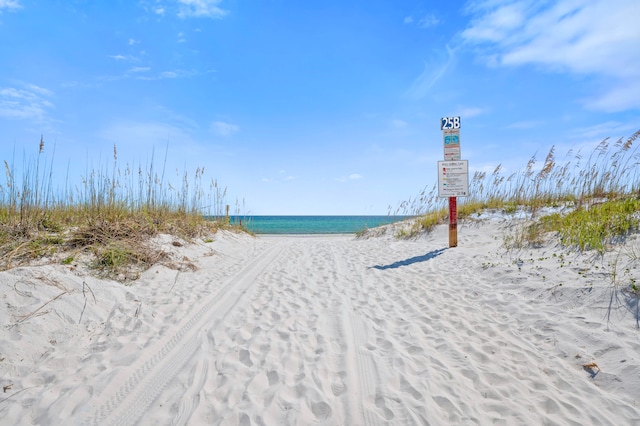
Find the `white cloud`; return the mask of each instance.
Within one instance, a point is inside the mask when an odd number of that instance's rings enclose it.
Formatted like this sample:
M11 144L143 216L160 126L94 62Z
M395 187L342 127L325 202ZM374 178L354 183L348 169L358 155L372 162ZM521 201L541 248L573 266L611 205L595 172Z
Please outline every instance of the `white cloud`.
M158 14L159 15L164 16L165 12L165 8L162 6L158 6L153 9L154 13Z
M427 95L427 94L436 83L442 78L453 63L455 59L455 51L447 46L447 58L444 60L435 60L430 63L425 63L423 72L414 81L406 94L408 96L415 99L420 99Z
M261 181L267 183L276 183L289 181L296 180L298 176L289 175L285 174L288 172L285 170L279 170L277 173L279 176L274 179L270 178L262 178Z
M0 117L11 119L28 119L40 121L45 121L48 117L49 111L54 108L53 103L47 99L53 96L53 92L47 89L31 84L24 84L22 88L0 88Z
M134 45L139 43L141 42L132 38L131 37L128 41L128 45Z
M591 75L604 79L604 85L608 86L605 92L594 98L584 100L586 107L607 111L617 111L640 108L640 48L640 27L636 22L640 12L640 3L636 0L619 0L614 3L607 0L590 0L586 1L562 0L551 2L539 2L531 0L479 0L471 3L467 11L473 15L470 26L462 32L462 38L469 43L485 49L482 53L495 65L510 66L537 65L548 71L580 75Z
M24 87L29 90L40 95L41 95L49 97L53 96L53 92L51 90L44 88L38 86L33 84L25 84Z
M629 136L634 132L638 130L637 123L622 123L614 121L609 121L586 127L573 129L571 132L573 138L581 140L594 140L599 141L607 137L616 138L625 136Z
M138 75L134 78L141 80L146 80L151 81L156 80L171 79L186 78L199 74L195 71L179 70L175 70L173 71L163 71L156 75ZM141 71L151 68L145 67L137 67ZM127 74L125 77L129 77Z
M101 77L102 80L112 81L132 78L133 79L148 81L155 81L167 79L176 79L187 78L201 74L200 72L191 70L184 70L178 69L176 70L164 71L157 73L149 73L153 68L146 66L135 66L130 68L122 74Z
M127 56L119 54L115 55L109 55L109 58L113 59L117 61L124 61L135 62L139 61L139 59L133 56Z
M221 4L221 0L178 0L179 6L180 6L178 16L181 18L198 17L221 18L228 13L217 5Z
M480 115L484 114L488 111L486 109L477 107L464 107L459 110L458 115L463 118L471 118Z
M63 82L59 85L63 88L84 88L82 89L94 88L98 86L94 83L80 82L76 80L73 80L69 81Z
M152 68L148 67L133 67L127 72L133 73L146 72L150 70Z
M216 121L211 124L211 128L214 133L220 136L226 137L230 136L239 131L239 126L229 123L221 121Z
M429 28L435 26L439 23L439 20L434 16L436 15L427 15L419 20L417 25L421 28Z
M621 83L598 97L587 99L585 101L587 108L595 110L610 112L616 112L640 108L640 80L628 80Z
M537 120L530 120L528 121L521 121L512 123L506 126L507 129L530 129L538 127L543 124L544 124L544 122Z
M516 2L512 4L500 5L496 8L492 8L489 1L480 1L471 4L476 6L476 10L480 11L483 15L473 21L471 26L462 32L462 36L468 40L499 42L505 39L511 34L517 31L523 23L525 18L524 14L525 2Z
M439 21L434 14L429 14L418 20L417 23L418 27L426 29L438 25ZM403 19L404 24L411 24L415 22L414 16L407 16Z
M405 121L400 119L393 119L391 122L392 126L398 128L404 128L409 124Z
M337 182L339 182L343 183L348 181L349 180L356 180L363 179L363 176L357 173L353 173L346 177L344 176L343 176L333 179Z
M14 9L18 9L22 7L19 1L17 0L0 0L0 11L3 9L7 9L11 10Z

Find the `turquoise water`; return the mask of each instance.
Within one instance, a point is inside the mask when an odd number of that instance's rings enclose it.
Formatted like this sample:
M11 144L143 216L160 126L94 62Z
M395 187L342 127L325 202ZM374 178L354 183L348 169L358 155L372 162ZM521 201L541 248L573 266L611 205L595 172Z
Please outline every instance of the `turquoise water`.
M232 223L238 224L242 220L242 225L252 232L258 234L343 234L356 233L365 229L370 228L403 220L406 217L376 216L248 216L244 217L231 217Z

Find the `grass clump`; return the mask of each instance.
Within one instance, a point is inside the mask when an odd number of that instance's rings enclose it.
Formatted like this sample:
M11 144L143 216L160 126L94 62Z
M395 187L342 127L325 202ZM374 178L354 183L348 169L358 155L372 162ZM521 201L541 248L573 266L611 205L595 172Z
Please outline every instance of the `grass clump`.
M406 237L411 237L421 233L427 232L431 232L436 225L440 224L445 223L448 217L447 211L443 208L442 208L435 211L429 212L421 216L414 221L410 229L405 232Z
M23 161L22 173L17 172L13 162L4 161L5 179L0 182L0 270L36 261L72 264L79 258L90 257L88 264L103 275L121 279L133 279L143 270L167 256L149 243L158 233L166 233L187 240L216 232L220 228L231 227L225 217L228 211L225 200L227 188L221 188L216 180L211 180L207 187L204 183L204 168L197 168L193 176L186 172L176 175L173 181L165 176L165 167L156 173L153 157L148 167L126 165L122 169L118 163L116 146L113 152L113 165L85 172L80 184L71 185L67 177L67 185L62 189L54 189L53 159L47 160L44 152L45 144L41 137L36 161Z
M558 234L563 245L576 247L580 250L595 250L601 253L605 252L607 247L629 234L638 230L639 220L634 214L640 211L640 202L638 198L631 197L617 200L611 200L596 204L589 207L581 206L564 215L555 213L541 217L538 222L528 226L536 229L537 233L554 232Z

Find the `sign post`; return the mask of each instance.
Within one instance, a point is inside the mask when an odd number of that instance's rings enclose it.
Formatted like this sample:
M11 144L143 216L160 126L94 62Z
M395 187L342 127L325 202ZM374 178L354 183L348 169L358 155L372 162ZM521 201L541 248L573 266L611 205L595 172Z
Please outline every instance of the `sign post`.
M443 117L441 120L441 130L443 131L444 153L444 161L438 161L438 195L443 198L448 196L449 200L449 247L457 247L457 197L460 196L464 197L469 195L468 179L468 164L467 160L461 160L460 137L460 117Z
M449 197L449 247L457 247L457 197Z

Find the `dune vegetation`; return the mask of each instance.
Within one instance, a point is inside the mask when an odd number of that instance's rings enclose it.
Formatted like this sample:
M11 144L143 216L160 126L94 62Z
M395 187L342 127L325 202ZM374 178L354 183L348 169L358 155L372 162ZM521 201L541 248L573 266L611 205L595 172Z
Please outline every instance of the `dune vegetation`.
M480 220L489 213L496 213L510 222L502 236L504 249L512 254L512 261L519 265L524 261L518 254L529 248L539 248L549 244L554 244L553 256L559 258L559 267L563 267L567 252L593 254L593 259L606 274L614 290L611 294L612 302L618 290L633 298L634 311L639 309L640 287L635 271L640 264L640 249L637 238L629 243L629 237L636 235L640 229L640 152L634 143L640 136L640 131L625 139L621 138L613 142L609 139L602 140L588 155L570 150L560 161L553 146L540 164L534 155L521 170L505 175L500 164L492 173L476 172L470 180L470 197L458 199L458 220ZM436 225L448 223L448 210L445 199L438 198L437 184L429 189L424 189L417 197L402 204L393 214L415 216L408 227L400 227L396 237L401 238L414 238L432 231Z
M523 219L513 233L505 237L505 246L514 248L541 244L546 237L557 235L564 245L584 250L596 250L602 253L612 244L632 232L637 231L640 217L640 153L634 143L640 136L639 131L626 139L621 138L614 142L606 139L601 142L586 156L580 152L569 151L560 161L557 157L556 150L553 146L540 165L534 155L523 168L508 175L504 175L502 165L498 165L492 173L476 171L470 180L470 197L458 199L458 219L473 218L488 210L494 210ZM437 185L426 188L414 199L401 204L393 215L408 215L417 217L411 228L403 231L400 237L411 238L430 230L448 220L448 212L443 199L437 197Z
M35 159L24 159L21 171L17 174L14 161L4 160L5 180L0 182L0 271L36 261L50 261L74 264L80 257L97 272L107 276L124 280L135 278L138 272L163 259L166 253L149 242L151 238L163 232L187 240L213 232L222 227L230 227L227 220L226 190L214 179L206 183L203 168L197 168L193 174L186 172L169 177L164 162L161 168L157 168L152 157L147 166L126 164L122 166L118 163L117 147L113 148L113 162L96 169L87 171L78 185L71 185L69 176L65 178L66 185L61 188L55 184L58 180L54 175L54 158L45 156L45 141L41 138Z

